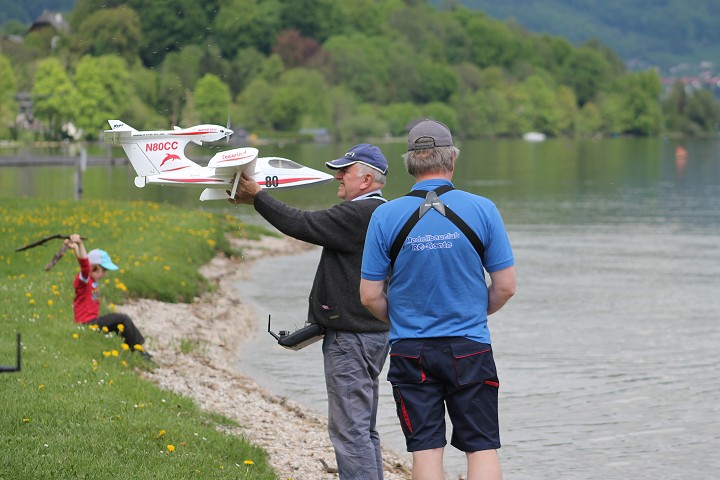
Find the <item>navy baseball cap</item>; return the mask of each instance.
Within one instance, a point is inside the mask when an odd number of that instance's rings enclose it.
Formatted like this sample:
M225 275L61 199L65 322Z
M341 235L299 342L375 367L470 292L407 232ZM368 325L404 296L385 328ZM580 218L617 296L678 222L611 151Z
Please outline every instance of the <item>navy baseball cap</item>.
M452 136L448 127L444 124L438 121L427 119L418 123L410 129L408 136L408 151L418 150L444 146L453 146Z
M332 161L326 162L327 167L333 169L340 169L351 165L355 163L361 163L381 172L383 175L387 174L388 166L387 160L378 147L367 143L363 143L353 147L340 158Z

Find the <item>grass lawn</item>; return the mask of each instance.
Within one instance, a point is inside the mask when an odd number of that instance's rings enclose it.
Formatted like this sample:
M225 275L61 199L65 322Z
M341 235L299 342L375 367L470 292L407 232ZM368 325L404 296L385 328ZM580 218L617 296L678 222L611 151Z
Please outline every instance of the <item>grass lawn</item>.
M0 374L0 480L45 479L273 479L277 477L267 463L265 452L239 437L219 432L218 427L235 425L231 419L201 411L191 400L161 389L140 378L135 372L153 367L138 355L121 348L122 338L74 324L72 310L73 290L72 281L79 268L71 250L49 272L43 269L62 245L62 240L51 240L43 245L20 252L14 250L49 235L79 233L85 238L86 249L103 248L121 268L103 279L103 314L130 297L146 297L172 302L187 301L211 287L197 270L219 251L231 252L225 233L253 236L259 233L231 217L145 202L61 201L0 199L0 366L15 365L16 333L22 334L22 371Z

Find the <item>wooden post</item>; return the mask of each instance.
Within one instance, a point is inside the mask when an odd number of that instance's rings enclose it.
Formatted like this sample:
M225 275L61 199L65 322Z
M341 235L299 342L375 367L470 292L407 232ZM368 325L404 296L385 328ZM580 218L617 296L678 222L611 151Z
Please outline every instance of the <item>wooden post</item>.
M81 200L83 195L83 173L86 169L87 161L87 154L86 147L84 144L81 148L80 154L78 158L76 173L75 178L75 200Z

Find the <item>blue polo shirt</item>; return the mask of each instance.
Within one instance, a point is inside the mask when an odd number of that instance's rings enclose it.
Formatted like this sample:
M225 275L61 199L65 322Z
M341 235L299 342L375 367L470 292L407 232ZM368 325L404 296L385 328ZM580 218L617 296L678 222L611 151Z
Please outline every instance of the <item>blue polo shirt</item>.
M514 259L502 218L494 203L486 198L458 190L451 190L440 197L441 201L449 207L473 229L484 245L484 266L473 246L456 225L433 209L429 210L413 228L407 237L396 259L388 287L388 311L391 322L390 342L409 338L462 337L484 343L491 343L487 322L488 291L484 271L493 272L514 266ZM424 199L404 196L379 206L373 213L366 236L361 273L363 279L377 281L387 278L390 268L389 253L393 242L411 214L415 212ZM448 180L432 179L415 184L413 189L432 190L442 185L453 185Z

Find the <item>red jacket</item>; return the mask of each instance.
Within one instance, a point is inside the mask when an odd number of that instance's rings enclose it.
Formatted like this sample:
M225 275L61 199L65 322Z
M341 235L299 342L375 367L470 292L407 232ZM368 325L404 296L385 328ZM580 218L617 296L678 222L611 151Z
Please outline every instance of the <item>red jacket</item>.
M91 265L87 258L82 259L78 258L80 269L80 273L74 278L75 298L73 303L74 313L74 322L85 324L95 319L99 316L100 306L100 297L99 284L90 276L91 272Z

